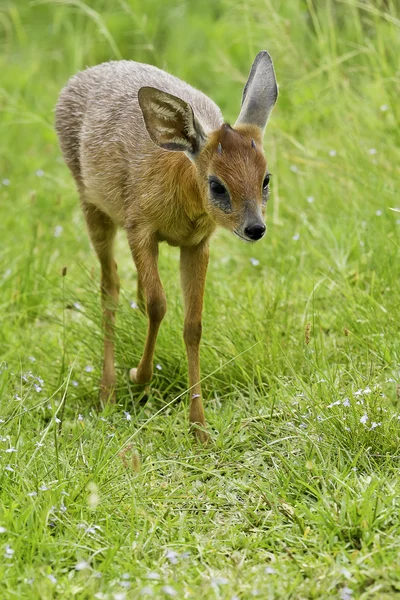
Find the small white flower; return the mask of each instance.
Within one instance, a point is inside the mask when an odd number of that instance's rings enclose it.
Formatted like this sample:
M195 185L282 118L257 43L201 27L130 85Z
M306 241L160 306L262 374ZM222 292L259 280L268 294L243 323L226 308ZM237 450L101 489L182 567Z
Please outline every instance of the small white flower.
M353 593L353 590L352 590L346 586L340 590L340 600L351 600L351 597Z
M328 408L332 408L334 406L339 405L342 403L340 402L342 401L338 400L334 402L329 405L328 404Z
M227 578L221 577L212 577L211 580L211 584L213 587L217 586L224 585L228 584L229 580Z
M377 215L375 216L382 216L383 212L382 214L382 210L377 210L375 214Z
M54 420L56 423L61 423L61 419L60 419L56 416L55 415Z
M40 491L47 491L50 489L44 484L42 484L39 488Z
M368 420L368 416L369 415L365 414L360 418L360 423L365 424Z
M258 266L259 264L259 260L255 258L250 258L250 263L254 266Z
M114 600L126 600L126 593L124 592L115 592L113 595Z
M312 196L308 196L307 198L307 202L310 204L314 203L314 197Z
M267 566L265 569L265 573L268 574L272 574L276 573L275 569L273 567Z
M381 426L382 423L381 422L377 423L378 422L372 422L370 429L371 430L375 429L377 427Z
M76 381L74 380L71 382L74 387L78 387L79 385L80 384Z
M295 173L299 172L298 171L298 167L295 165L291 165L290 168L291 171Z
M17 452L17 449L13 447L9 448L4 451L7 453L12 453Z
M37 169L39 170L36 170L36 176L41 177L43 177L44 173L45 172L41 169Z
M67 508L63 502L64 501L62 501L59 509L61 513L65 513L67 510Z
M334 157L337 155L337 151L333 149L332 148L329 152L329 156Z
M137 309L139 308L137 303L133 301L130 302L130 307L133 309Z
M48 579L54 584L58 583L56 578L53 574L49 574L48 576L47 574Z
M154 593L152 588L148 586L146 586L141 590L140 595L144 595L153 596Z
M177 552L171 549L167 549L165 553L165 558L167 558L171 564L177 564L179 561Z
M33 386L36 392L38 392L38 393L42 391L42 387L39 385L35 383L34 382Z
M343 402L343 406L348 407L351 405L350 402L349 398L345 398Z
M100 417L100 420L107 423L108 422L106 418L102 417Z
M161 371L162 369L162 368L161 364L156 364L156 369Z
M146 577L149 579L154 580L160 580L161 578L160 574L159 574L155 572L149 572Z
M80 571L87 569L90 569L90 564L86 561L79 561L75 566L75 570Z
M17 394L16 395L15 393L14 398L16 401L20 401L22 400L20 396Z
M35 357L31 356L28 356L28 360L30 360L32 362L36 362L36 361Z
M126 588L124 589L129 589L131 587L131 583L128 581L124 580L119 583L120 586Z
M93 372L94 370L93 366L89 365L88 364L85 368L85 371L89 373L89 372Z
M169 596L176 596L177 594L176 590L171 586L167 585L165 587L164 585L161 589L164 593L165 594Z
M381 105L380 109L382 112L386 112L388 109L388 105L386 104L382 104L384 105Z
M78 414L78 421L83 421L83 415L82 414Z
M2 181L2 184L5 186L9 186L10 184L10 180L8 178L4 178Z
M73 305L75 309L79 311L82 310L82 305L78 302L74 302Z
M0 527L0 534L8 532L7 531L7 529L5 527L1 526Z
M292 236L292 240L297 241L299 240L300 236L299 232L298 234L297 232L296 234Z
M377 154L377 150L374 148L370 148L368 151L369 154L371 155L375 155Z
M32 497L37 496L37 492L35 491L31 491L33 492L29 492L27 495L28 497Z
M5 468L5 470L9 471L10 472L15 472L13 468L12 469L11 465L8 464Z
M125 416L127 421L131 421L132 418L130 413L125 411L124 410L124 414Z
M53 232L54 237L60 237L63 231L63 227L61 225L57 225L54 230L54 234Z
M15 551L7 544L5 548L5 552L4 556L7 558L9 558L13 556Z

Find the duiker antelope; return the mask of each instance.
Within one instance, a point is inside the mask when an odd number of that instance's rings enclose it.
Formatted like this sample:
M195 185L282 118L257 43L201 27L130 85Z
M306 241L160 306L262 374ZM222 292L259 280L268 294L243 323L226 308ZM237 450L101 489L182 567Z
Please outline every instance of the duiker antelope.
M118 225L125 230L137 270L139 307L147 310L148 328L144 351L138 367L130 370L131 380L139 384L149 383L153 374L153 358L158 330L166 312L166 299L158 271L158 246L161 241L180 247L180 269L185 313L183 334L187 352L190 395L190 420L200 441L207 439L201 393L199 348L202 329L202 306L209 252L209 240L217 225L224 227L243 240L253 242L262 238L266 230L263 215L269 192L269 175L263 151L263 133L278 93L272 59L265 50L256 56L243 92L241 111L233 128L224 122L220 109L207 96L175 77L153 66L130 61L109 62L90 68L74 76L62 91L56 109L56 126L64 158L76 181L90 237L101 264L101 287L104 331L104 359L100 391L101 402L115 400L116 377L114 363L114 321L119 292L119 279L113 255L113 243Z

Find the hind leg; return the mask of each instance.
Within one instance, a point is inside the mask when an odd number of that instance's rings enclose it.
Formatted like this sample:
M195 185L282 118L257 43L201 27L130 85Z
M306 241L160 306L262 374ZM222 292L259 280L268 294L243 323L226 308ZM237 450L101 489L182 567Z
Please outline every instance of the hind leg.
M113 221L104 213L92 204L83 202L83 209L91 241L101 264L101 294L104 336L104 358L100 388L100 400L103 405L108 402L115 402L116 397L115 393L116 379L114 360L114 334L115 314L118 303L120 283L116 264L113 253L113 244L117 228Z

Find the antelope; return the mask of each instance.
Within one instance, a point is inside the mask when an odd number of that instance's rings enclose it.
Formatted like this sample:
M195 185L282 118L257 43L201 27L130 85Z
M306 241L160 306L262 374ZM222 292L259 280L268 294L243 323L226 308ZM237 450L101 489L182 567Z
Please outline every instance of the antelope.
M160 325L166 313L166 298L158 270L158 248L161 241L180 248L180 273L184 304L184 323L183 336L187 352L190 399L189 422L201 443L207 440L200 379L200 347L204 288L209 257L209 241L217 226L224 227L246 242L255 242L265 235L264 213L269 193L270 176L263 150L264 131L278 93L273 61L267 51L261 51L255 58L243 93L240 113L233 127L224 121L219 107L206 95L170 74L153 66L126 60L107 62L87 69L72 77L61 93L57 104L55 124L65 161L75 179L90 238L101 265L102 320L104 331L104 358L100 388L100 403L115 402L116 375L114 361L114 331L120 284L113 252L113 244L118 226L125 230L137 273L138 305L149 319L144 350L138 366L130 370L130 380L138 384L148 384L152 378L155 344Z

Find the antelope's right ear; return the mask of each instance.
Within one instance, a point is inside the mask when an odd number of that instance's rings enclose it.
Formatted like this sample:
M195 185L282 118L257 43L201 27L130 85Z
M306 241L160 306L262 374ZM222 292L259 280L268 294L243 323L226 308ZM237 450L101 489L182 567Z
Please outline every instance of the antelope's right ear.
M238 118L236 124L250 124L258 126L263 132L277 99L278 91L275 73L272 59L268 52L264 50L257 55L253 63L248 80L243 91L242 104L241 110Z
M172 151L183 151L193 160L206 142L207 137L200 123L195 116L192 107L186 102L179 98L158 89L150 87L141 87L138 93L138 100L143 116L146 128L153 142L164 149Z

